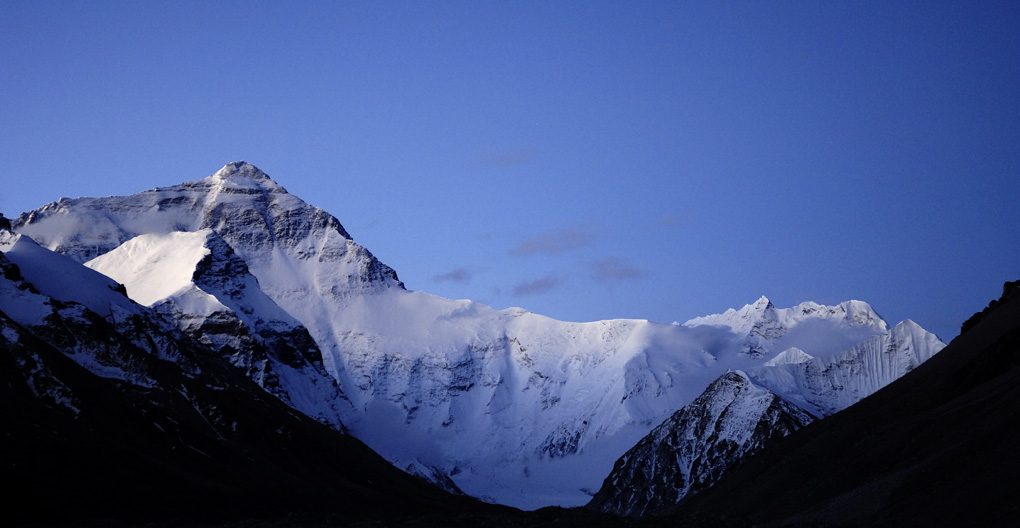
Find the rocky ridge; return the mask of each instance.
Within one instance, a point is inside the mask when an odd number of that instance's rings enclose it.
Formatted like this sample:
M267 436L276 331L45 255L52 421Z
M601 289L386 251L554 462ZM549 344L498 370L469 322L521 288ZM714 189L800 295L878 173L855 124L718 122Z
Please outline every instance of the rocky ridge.
M783 436L812 422L815 418L798 407L754 383L742 371L731 371L718 378L697 398L654 429L617 461L611 473L587 507L627 517L638 517L661 511L678 503L686 496L711 486L727 469L765 446L775 437Z

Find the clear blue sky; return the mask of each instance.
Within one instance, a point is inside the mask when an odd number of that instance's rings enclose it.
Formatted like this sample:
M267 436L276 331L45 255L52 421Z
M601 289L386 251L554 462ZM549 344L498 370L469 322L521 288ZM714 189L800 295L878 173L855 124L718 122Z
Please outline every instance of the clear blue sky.
M1020 2L71 2L0 0L0 210L10 217L61 197L118 195L203 177L242 158L262 168L294 194L336 215L358 241L395 269L409 288L577 321L624 317L669 322L741 306L767 294L781 308L806 300L831 303L853 298L867 301L892 324L909 317L948 340L963 320L999 294L1002 281L1020 279Z

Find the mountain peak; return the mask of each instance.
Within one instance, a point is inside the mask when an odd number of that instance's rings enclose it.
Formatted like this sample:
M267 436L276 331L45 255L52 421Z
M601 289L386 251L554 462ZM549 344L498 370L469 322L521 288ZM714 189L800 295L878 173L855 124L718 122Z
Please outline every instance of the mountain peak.
M208 178L219 184L219 188L236 189L251 189L266 190L275 192L286 193L287 191L259 168L245 161L241 160L226 164L218 171Z
M763 366L778 366L803 363L815 358L797 347L790 347L764 363Z
M920 329L924 330L917 323L912 320L908 318L909 319L905 319L893 327L897 329L897 327L911 330Z
M236 176L263 179L270 179L267 175L257 167L243 160L228 163L222 168L214 174L221 178L235 177Z
M729 370L710 384L698 397L655 428L617 461L612 471L589 504L591 508L624 516L639 517L655 513L679 503L684 497L709 487L736 462L760 449L774 439L785 435L813 421L813 416L757 384L743 370Z
M846 313L845 318L848 324L865 325L871 325L886 330L887 326L882 318L867 302L855 300L850 300L840 304L844 309Z
M764 295L752 304L745 305L742 309L736 312L751 320L771 320L776 318L776 308L769 298Z

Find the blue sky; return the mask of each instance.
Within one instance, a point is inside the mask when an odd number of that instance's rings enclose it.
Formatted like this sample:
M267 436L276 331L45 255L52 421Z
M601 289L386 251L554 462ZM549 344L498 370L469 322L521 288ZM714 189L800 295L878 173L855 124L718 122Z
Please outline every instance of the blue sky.
M61 197L119 195L204 177L232 160L246 159L305 200L336 215L357 240L395 269L409 288L503 307L518 306L560 319L579 321L624 317L670 322L742 306L766 294L779 308L810 300L831 304L853 298L867 301L892 324L909 317L948 340L963 320L999 294L1002 281L1020 279L1020 4L1013 2L33 2L0 0L0 211L10 217Z

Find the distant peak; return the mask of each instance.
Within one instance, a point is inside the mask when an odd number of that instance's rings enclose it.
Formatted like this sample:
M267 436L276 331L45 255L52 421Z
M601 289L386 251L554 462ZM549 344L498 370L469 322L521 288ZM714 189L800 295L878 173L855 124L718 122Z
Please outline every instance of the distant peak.
M221 187L237 189L261 189L266 191L287 193L287 191L259 168L242 160L229 163L211 176L211 180L220 182Z
M803 363L812 359L814 357L797 347L790 347L764 363L763 366L778 366Z
M740 370L728 370L724 375L717 379L717 381L725 379L726 380L736 382L743 384L750 384L752 383L750 379L744 371Z
M243 177L258 179L269 179L268 175L255 166L243 160L229 163L214 174L222 178Z
M755 302L744 307L743 312L760 316L764 316L769 313L775 312L776 309L770 299L765 296L763 296Z
M895 324L894 330L897 329L909 331L924 330L919 324L910 319L905 319L896 325Z

